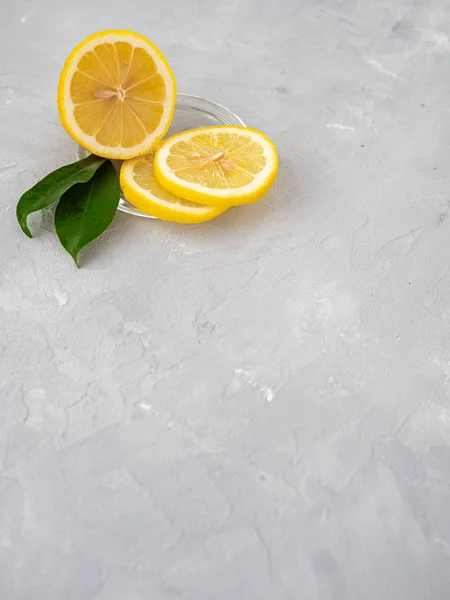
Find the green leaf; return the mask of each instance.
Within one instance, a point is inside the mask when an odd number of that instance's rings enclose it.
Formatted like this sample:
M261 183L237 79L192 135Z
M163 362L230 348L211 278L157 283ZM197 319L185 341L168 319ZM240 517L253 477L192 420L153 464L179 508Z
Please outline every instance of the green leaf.
M56 231L62 245L73 258L78 267L78 254L82 248L99 236L110 224L116 212L120 197L120 187L119 180L115 168L108 160L98 170L88 183L80 183L71 188L62 196L55 213L55 223Z
M104 163L106 159L93 155L91 155L86 158L55 170L22 195L17 205L16 213L19 224L26 235L31 238L32 236L27 224L27 217L32 213L48 206L59 200L62 195L75 184L89 181L100 166Z

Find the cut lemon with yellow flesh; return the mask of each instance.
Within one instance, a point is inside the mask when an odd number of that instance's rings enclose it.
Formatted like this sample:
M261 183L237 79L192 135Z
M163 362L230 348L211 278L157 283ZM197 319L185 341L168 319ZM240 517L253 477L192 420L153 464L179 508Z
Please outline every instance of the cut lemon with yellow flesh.
M161 185L170 192L190 201L214 206L239 205L255 202L265 194L274 182L278 169L278 159L275 146L263 133L248 128L235 126L214 126L182 132L164 140L155 153L155 175Z
M175 79L167 62L159 50L145 37L130 31L104 31L92 35L79 44L68 57L60 77L58 89L58 109L62 124L71 137L82 146L95 154L112 159L125 159L145 154L161 139L168 129L173 117L176 95Z
M129 202L139 209L151 215L167 221L182 223L199 223L211 220L226 211L229 206L214 207L194 203L182 199L172 194L160 186L154 174L154 152L145 156L126 161L122 165L120 175L121 185L124 195Z

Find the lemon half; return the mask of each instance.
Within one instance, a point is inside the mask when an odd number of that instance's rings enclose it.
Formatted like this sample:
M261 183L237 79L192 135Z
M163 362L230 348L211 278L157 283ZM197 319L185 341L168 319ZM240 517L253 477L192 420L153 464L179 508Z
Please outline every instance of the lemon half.
M71 137L82 146L94 154L113 159L126 159L147 153L163 136L169 128L174 112L176 97L176 88L174 76L167 62L159 50L145 37L130 31L104 31L92 35L79 44L68 57L60 77L57 102L61 122Z

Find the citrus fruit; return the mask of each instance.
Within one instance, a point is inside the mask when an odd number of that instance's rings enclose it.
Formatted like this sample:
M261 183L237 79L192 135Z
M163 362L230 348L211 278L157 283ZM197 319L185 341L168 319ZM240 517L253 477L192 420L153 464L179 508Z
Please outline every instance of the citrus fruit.
M255 202L268 191L275 179L278 168L278 159L275 146L264 133L244 127L234 126L213 126L181 132L163 141L157 149L155 156L155 175L161 185L170 192L190 201L215 206L237 205Z
M127 200L142 211L164 220L181 223L201 223L212 219L224 212L229 206L214 207L194 203L182 199L163 189L156 179L154 172L154 151L144 156L139 157L123 162L120 173L121 187Z
M80 43L69 56L60 76L57 101L60 118L65 129L76 142L93 153L107 158L126 159L147 153L165 134L172 120L175 105L176 89L174 76L167 62L159 50L145 37L130 31L104 31L92 35Z

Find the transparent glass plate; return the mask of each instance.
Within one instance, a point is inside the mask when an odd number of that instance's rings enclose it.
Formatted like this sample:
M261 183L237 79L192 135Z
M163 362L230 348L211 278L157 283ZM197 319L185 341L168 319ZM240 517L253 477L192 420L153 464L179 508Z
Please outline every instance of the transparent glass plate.
M195 128L217 125L231 125L246 126L240 117L230 111L225 107L217 103L198 96L178 93L176 103L173 121L166 137L168 137L179 132ZM121 193L121 198L119 204L119 210L134 215L147 218L156 218L139 210L127 201ZM79 146L78 149L78 158L81 159L89 155L88 151ZM114 161L116 168L120 168L121 161Z

